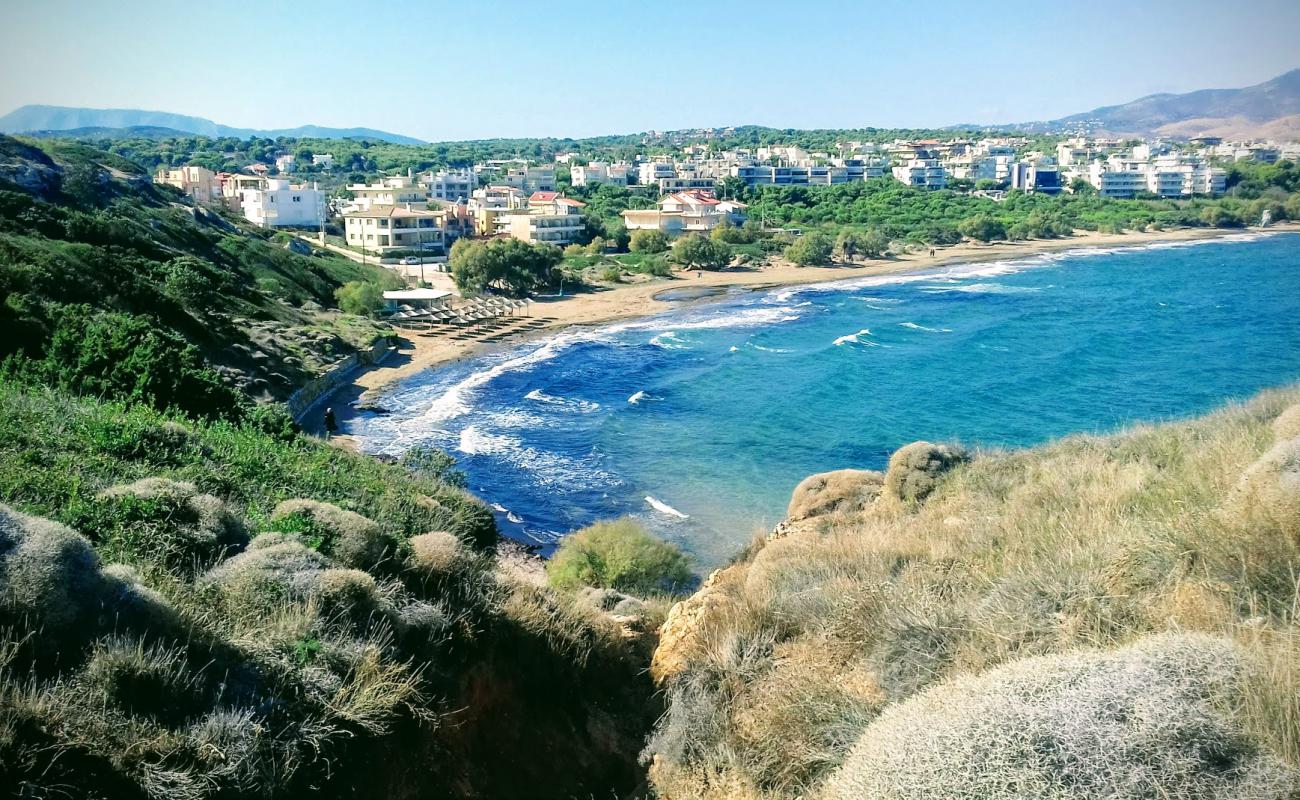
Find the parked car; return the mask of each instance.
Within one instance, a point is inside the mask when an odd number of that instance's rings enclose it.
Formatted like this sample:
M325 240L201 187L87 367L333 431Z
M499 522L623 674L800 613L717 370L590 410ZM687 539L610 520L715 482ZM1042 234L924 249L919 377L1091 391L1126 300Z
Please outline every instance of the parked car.
M412 256L408 256L403 258L402 258L400 263L404 265L419 265L422 263L422 259L418 257Z

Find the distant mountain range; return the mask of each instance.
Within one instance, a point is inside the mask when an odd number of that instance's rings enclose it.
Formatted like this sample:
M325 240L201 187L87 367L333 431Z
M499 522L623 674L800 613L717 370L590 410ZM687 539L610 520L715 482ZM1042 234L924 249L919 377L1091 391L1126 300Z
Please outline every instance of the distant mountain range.
M287 137L331 139L354 138L374 139L399 144L422 144L422 140L369 128L331 128L311 125L282 129L258 129L229 127L204 118L161 112L130 109L98 109L39 105L25 105L0 118L0 133L83 135L114 135L131 134L149 136L198 135L212 137Z
M1205 89L1182 94L1154 94L1120 105L1107 106L1055 120L1014 124L998 127L1039 132L1080 132L1152 136L1185 137L1204 135L1235 137L1255 136L1279 139L1300 139L1300 68L1257 85L1234 89Z

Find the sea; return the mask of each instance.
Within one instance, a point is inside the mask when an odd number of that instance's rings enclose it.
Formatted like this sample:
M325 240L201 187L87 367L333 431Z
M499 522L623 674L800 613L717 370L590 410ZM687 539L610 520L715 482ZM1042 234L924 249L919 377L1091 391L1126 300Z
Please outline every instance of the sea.
M379 401L384 412L363 412L344 424L365 452L397 455L416 444L431 444L454 455L472 490L494 508L503 534L549 554L564 535L598 520L630 515L691 553L702 571L725 562L755 535L782 520L792 489L809 474L843 468L881 469L894 449L919 438L987 448L1022 447L1078 432L1109 432L1136 422L1180 419L1300 378L1300 233L1249 232L1213 240L1087 249L764 291L737 291L649 318L581 328L421 373L397 385Z

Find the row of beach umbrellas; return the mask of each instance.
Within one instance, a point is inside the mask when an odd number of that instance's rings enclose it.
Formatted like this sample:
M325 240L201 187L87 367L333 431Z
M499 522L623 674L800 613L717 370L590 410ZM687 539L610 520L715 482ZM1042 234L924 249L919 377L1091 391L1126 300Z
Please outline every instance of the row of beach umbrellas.
M522 299L513 299L493 297L474 300L467 304L453 309L417 309L404 305L395 313L387 318L392 321L427 322L435 322L451 324L470 324L513 313L518 309L526 307L530 301Z

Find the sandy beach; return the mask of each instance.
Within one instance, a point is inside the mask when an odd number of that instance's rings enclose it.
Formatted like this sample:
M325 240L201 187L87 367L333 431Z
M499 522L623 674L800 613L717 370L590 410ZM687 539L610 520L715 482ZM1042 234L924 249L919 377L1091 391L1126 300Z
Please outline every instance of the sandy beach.
M656 295L675 289L701 290L700 294L737 288L761 289L898 273L957 264L1020 258L1042 253L1090 247L1119 247L1218 238L1243 231L1215 229L1182 229L1162 232L1114 234L1086 233L1062 239L982 244L967 243L939 248L933 258L925 251L897 257L822 267L798 267L782 259L767 265L738 267L716 272L680 272L669 278L656 279L571 294L537 297L529 310L535 322L519 334L492 342L453 339L445 333L403 332L399 352L384 363L359 374L353 384L340 390L335 397L336 410L348 415L349 407L375 400L387 386L428 368L555 333L572 325L589 325L662 313L692 301L656 299ZM1269 230L1300 231L1300 223L1274 225ZM345 446L347 437L338 437Z

